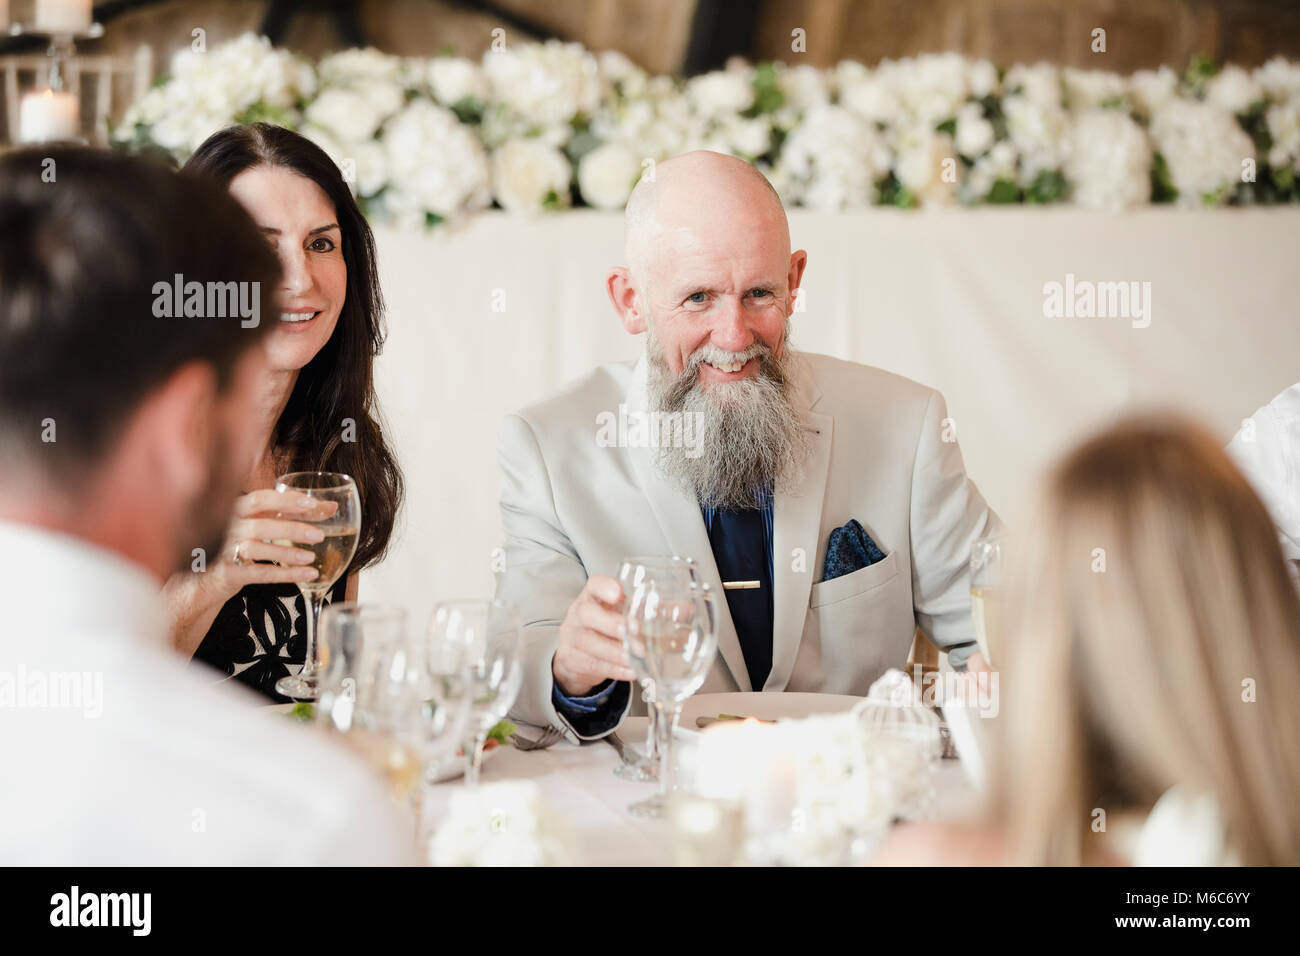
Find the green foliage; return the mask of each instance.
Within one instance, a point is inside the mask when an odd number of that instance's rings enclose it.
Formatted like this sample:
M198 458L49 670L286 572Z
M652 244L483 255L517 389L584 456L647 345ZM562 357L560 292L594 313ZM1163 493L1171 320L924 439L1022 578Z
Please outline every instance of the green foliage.
M1068 185L1063 175L1057 170L1044 170L1037 175L1026 191L1025 202L1033 204L1050 204L1063 201L1068 192Z
M774 112L785 105L785 95L779 86L777 69L773 62L759 63L755 68L752 83L755 95L753 105L742 114L747 118L753 118L762 114Z
M1151 195L1153 203L1170 203L1177 199L1178 191L1172 181L1167 162L1162 153L1156 152L1154 158L1151 173Z

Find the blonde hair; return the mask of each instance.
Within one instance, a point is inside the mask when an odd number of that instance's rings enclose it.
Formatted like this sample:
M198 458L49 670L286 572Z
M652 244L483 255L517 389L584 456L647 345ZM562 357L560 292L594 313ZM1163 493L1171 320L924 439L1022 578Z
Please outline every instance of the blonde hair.
M1260 501L1208 431L1181 419L1145 417L1113 426L1067 456L1049 476L1031 533L1012 548L1005 656L989 798L1012 862L1038 864L1098 863L1106 855L1094 825L1099 808L1110 821L1126 812L1146 812L1167 788L1179 783L1216 797L1229 844L1245 864L1296 864L1300 856L1300 599L1286 570L1275 530Z

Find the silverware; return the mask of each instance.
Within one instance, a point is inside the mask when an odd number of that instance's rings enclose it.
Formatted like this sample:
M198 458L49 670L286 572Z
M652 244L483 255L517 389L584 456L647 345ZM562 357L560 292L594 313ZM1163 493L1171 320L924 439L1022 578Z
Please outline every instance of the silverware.
M511 735L510 740L518 750L527 751L546 749L564 737L564 732L554 727L547 727L537 739L533 740L522 737L517 733Z

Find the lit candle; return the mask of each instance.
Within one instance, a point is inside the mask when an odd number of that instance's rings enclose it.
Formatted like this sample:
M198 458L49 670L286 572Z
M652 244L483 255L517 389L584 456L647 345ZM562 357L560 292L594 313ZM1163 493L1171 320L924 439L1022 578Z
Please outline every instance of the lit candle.
M796 798L794 760L789 733L784 728L752 720L720 722L710 725L701 736L698 749L695 789L699 795L718 800L739 802L744 808L746 827L751 835L789 828Z
M51 141L76 139L79 135L79 102L76 94L47 90L43 92L25 94L21 100L20 121L20 142L35 143Z
M92 0L36 0L33 29L42 33L85 33L92 23Z

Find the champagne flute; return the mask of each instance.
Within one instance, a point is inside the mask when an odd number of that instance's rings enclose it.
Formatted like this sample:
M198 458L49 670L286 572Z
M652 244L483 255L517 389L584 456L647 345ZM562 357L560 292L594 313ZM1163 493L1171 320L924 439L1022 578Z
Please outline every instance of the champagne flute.
M657 780L659 772L659 758L657 729L658 711L654 706L654 684L647 674L636 673L642 689L642 699L647 705L647 731L643 754L638 754L633 750L625 749L623 760L612 772L621 779L636 782L647 782ZM625 557L619 565L618 578L625 600L632 591L652 575L685 575L688 580L697 584L701 582L696 562L688 557L654 555Z
M986 660L992 665L995 659L1000 659L1003 607L1004 597L1003 586L1002 541L996 532L977 539L972 546L970 562L971 607L977 643ZM993 652L996 647L998 653L997 658Z
M445 601L436 606L428 628L428 651L431 661L430 670L436 674L464 674L470 713L467 730L465 784L477 787L488 731L504 717L514 703L523 680L523 628L518 612L510 605L498 600Z
M317 524L324 535L322 542L293 545L313 551L314 559L311 565L319 572L316 579L298 584L306 604L307 643L303 668L298 674L282 677L276 684L276 691L287 697L315 701L320 673L316 636L321 610L329 590L345 572L356 551L361 522L361 506L359 493L353 478L343 474L324 472L298 472L284 475L277 479L274 490L281 492L294 491L313 500L313 508L305 514L299 513L279 516Z
M623 641L634 671L647 673L654 682L654 706L659 710L657 730L660 755L659 790L655 796L631 805L629 809L635 816L662 817L673 785L673 736L683 702L702 685L713 663L717 648L717 617L716 600L707 585L693 583L678 574L664 579L649 577L627 598L623 618Z

